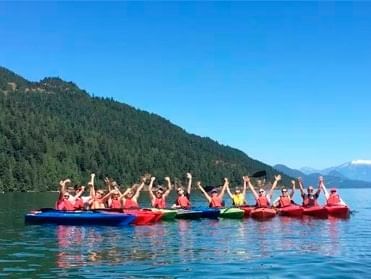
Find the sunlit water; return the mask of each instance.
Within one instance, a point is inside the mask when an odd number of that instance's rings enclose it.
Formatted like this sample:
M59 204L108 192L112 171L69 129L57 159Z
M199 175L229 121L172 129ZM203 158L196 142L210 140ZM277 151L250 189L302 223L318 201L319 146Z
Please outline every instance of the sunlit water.
M0 277L19 278L103 278L193 278L248 278L370 278L371 266L371 208L370 199L371 189L344 189L340 192L354 212L348 220L329 219L325 220L311 219L293 219L280 217L264 222L258 222L251 219L239 220L213 220L165 222L147 226L114 227L34 225L24 225L24 213L31 209L42 207L52 207L57 193L20 193L0 195ZM201 205L205 202L198 196L193 198L195 205ZM141 204L147 204L145 193ZM294 197L299 202L299 196Z

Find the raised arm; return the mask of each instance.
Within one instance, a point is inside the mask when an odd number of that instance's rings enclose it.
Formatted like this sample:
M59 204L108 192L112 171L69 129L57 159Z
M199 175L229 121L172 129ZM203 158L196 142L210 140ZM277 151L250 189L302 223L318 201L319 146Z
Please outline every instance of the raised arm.
M220 199L223 199L225 192L227 188L228 186L229 188L229 183L228 178L224 178L224 184L220 193L219 196Z
M81 186L81 190L77 192L77 195L76 193L75 198L80 198L84 192L85 190L85 186Z
M90 196L93 200L95 197L95 187L94 185L95 175L96 174L92 173L90 179L89 183L88 181L88 185L90 188Z
M325 186L324 181L322 176L320 176L319 179L319 188L320 186L323 190L327 201L328 197L329 199L329 194Z
M153 189L152 191L153 187L153 184L156 178L155 177L151 177L150 180L149 186L148 188L150 199L153 200L155 199L155 195L153 193Z
M301 177L299 177L298 180L299 188L302 196L305 194L304 189L303 182Z
M233 195L231 191L230 190L229 184L226 189L227 193L231 199L233 199Z
M249 187L255 198L256 199L260 198L259 197L257 193L254 188L254 187L251 182L249 176L246 181L247 181Z
M191 173L187 173L188 183L187 191L189 195L191 193L192 181L192 177Z
M107 177L105 177L104 182L108 190L108 192L111 192L112 188L111 187L111 182L109 178Z
M58 200L59 200L63 199L64 191L65 193L65 188L66 180L61 180L59 183L59 193Z
M289 195L291 200L293 198L295 191L295 187L296 185L295 180L291 180L292 189L291 190L291 191Z
M200 190L204 195L206 199L207 199L209 203L211 202L211 198L207 193L202 186L200 180L199 182L198 180L197 185Z
M271 189L267 195L268 198L271 198L274 190L278 184L278 183L281 179L281 175L277 175L274 177L275 179L274 181Z
M318 187L316 193L314 194L318 196L320 194L322 187L323 184L324 186L323 181L323 177L321 176L320 175L319 180ZM327 200L327 195L326 198Z
M141 183L139 187L137 189L133 197L134 200L137 200L138 199L143 188L145 184L146 180L146 178L144 177L142 177Z
M247 187L247 182L246 177L249 178L247 176L243 176L243 189L242 193L245 198Z
M168 185L167 186L167 190L164 192L163 197L164 197L166 198L170 193L172 189L172 187L171 182L169 177L166 177L165 180L166 180ZM167 178L169 179L166 179Z

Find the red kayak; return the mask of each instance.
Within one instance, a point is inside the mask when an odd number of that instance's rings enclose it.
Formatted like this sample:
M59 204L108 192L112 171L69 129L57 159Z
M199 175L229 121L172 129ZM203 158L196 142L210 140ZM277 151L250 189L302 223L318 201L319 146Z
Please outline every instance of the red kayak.
M251 211L255 208L254 207L246 205L247 206L240 206L239 208L244 211L244 216L245 218L250 217L250 215Z
M328 216L328 214L326 208L321 206L314 206L310 207L303 207L303 214L306 215L318 218L327 218Z
M331 216L339 218L348 218L350 213L349 207L345 205L337 205L333 206L325 206L325 208L329 216Z
M264 220L272 218L276 215L276 211L274 209L270 208L255 208L251 210L250 215L252 218L260 220Z
M134 222L135 225L144 225L154 223L159 218L159 214L157 212L153 212L149 210L135 209L125 209L124 212L125 213L134 215L136 218ZM160 217L161 219L161 215L160 213Z
M304 211L303 207L295 205L291 205L286 207L280 208L278 208L278 214L281 216L296 217L300 217L303 215L303 211Z

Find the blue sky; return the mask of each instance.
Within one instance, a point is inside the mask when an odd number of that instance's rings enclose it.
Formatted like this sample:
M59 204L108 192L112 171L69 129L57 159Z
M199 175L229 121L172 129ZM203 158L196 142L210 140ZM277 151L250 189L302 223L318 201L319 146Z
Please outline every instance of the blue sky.
M353 159L371 159L371 3L363 2L274 2L104 2L24 3L0 2L0 64L32 80L38 80L46 76L56 76L73 81L95 96L108 96L141 109L159 114L192 133L213 138L219 142L241 149L250 156L270 164L283 163L293 167L309 166L319 168L337 165Z

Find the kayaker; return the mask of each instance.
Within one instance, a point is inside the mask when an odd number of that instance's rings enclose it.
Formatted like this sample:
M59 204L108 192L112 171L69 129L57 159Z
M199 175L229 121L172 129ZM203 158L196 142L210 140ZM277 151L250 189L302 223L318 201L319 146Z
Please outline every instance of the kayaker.
M57 201L56 208L60 210L79 210L83 209L83 202L81 198L82 193L83 194L84 190L84 186L78 187L77 185L74 187L71 186L71 179L67 179L63 181L60 181L59 186L59 196Z
M70 195L68 191L66 191L66 185L70 184L72 182L68 179L64 180L61 180L59 183L59 194L58 199L56 203L56 209L59 210L64 210L71 211L75 210L74 203L70 201Z
M119 186L116 181L111 181L113 180L106 177L104 180L105 183L108 189L108 190L111 194L108 200L108 208L115 209L121 209L122 207L121 199L122 195L122 194L119 189Z
M168 182L168 187L166 191L161 187L157 187L155 192L153 192L153 184L156 178L157 177L151 177L150 181L149 188L148 187L151 203L152 207L160 209L166 208L166 199L170 193L172 188L171 185L172 184Z
M326 199L326 205L329 206L334 206L341 205L346 206L346 203L343 201L335 188L330 189L330 193L329 194L325 186L323 177L322 176L319 178L320 184L320 186L324 192Z
M224 178L224 185L223 185L221 190L219 194L216 188L215 190L215 188L211 190L210 195L206 192L202 186L200 181L196 182L198 187L204 195L206 199L207 199L209 203L209 207L214 208L219 208L224 207L224 205L223 198L226 190L229 184L228 178Z
M123 208L126 209L135 209L140 208L138 203L138 199L143 188L145 184L146 178L144 177L142 177L141 184L136 189L136 185L134 185L126 190L122 196L121 198L122 200Z
M276 175L275 177L275 181L274 181L270 191L269 191L267 195L265 191L263 188L260 188L258 194L255 190L254 187L251 182L250 178L247 178L247 182L249 187L253 194L256 200L256 207L259 208L266 208L270 207L271 202L270 200L272 196L274 190L278 183L281 179L281 175Z
M299 177L298 179L299 187L303 201L302 206L305 207L309 207L318 206L318 204L317 200L321 191L321 187L320 183L316 192L314 192L313 186L309 186L307 189L307 193L305 193L302 179Z
M273 202L273 206L279 208L287 207L292 205L293 204L293 200L292 199L295 192L295 180L293 180L291 181L292 189L289 195L287 188L285 188L285 187L281 189L281 195Z
M177 191L177 195L178 195L176 200L172 207L172 208L176 208L189 209L191 206L190 197L192 181L192 177L191 173L187 173L186 175L188 180L188 186L186 191L183 186L178 187L176 191ZM165 178L166 181L167 179L169 186L170 184L170 178Z
M110 192L105 195L103 194L105 194L104 190L100 189L96 191L95 188L94 182L95 178L95 174L93 173L91 176L90 183L89 181L88 185L90 188L90 197L89 204L91 209L102 209L106 208L106 204L111 194Z
M230 190L229 183L226 189L228 194L232 200L232 202L233 206L237 207L246 205L246 201L245 199L247 184L247 180L245 176L243 176L243 189L241 193L241 187L235 187L235 190L233 194L232 193Z

